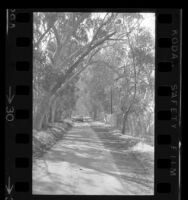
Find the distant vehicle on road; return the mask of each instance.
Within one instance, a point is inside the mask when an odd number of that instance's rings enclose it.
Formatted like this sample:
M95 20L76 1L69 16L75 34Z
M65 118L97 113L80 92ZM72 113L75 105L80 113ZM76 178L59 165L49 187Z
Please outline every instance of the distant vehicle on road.
M73 118L72 116L72 121L75 122L84 122L84 120L83 116L74 116Z
M87 116L74 116L73 118L72 116L72 121L75 122L91 122L92 121L91 117Z
M85 122L91 122L92 120L92 118L88 116L85 116L84 119Z

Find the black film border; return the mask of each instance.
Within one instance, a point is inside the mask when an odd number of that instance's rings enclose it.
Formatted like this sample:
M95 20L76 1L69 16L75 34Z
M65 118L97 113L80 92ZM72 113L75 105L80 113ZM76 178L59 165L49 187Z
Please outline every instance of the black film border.
M6 41L5 80L5 171L4 175L5 185L4 192L6 200L39 199L61 199L66 197L70 198L70 196L46 196L32 195L32 61L33 63L32 54L33 12L41 10L39 9L6 9ZM126 196L126 199L154 199L158 200L178 199L180 196L180 175L181 127L181 42L182 38L181 27L181 18L182 14L180 9L118 9L117 12L133 12L137 11L146 12L155 12L156 16L156 34L155 77L155 177L155 196ZM100 196L96 197L89 196L93 198L103 199L111 197L105 196ZM48 11L65 11L62 9L48 9ZM122 196L113 196L113 198L125 198ZM71 198L78 198L78 196L71 196ZM86 195L80 198L88 198ZM44 8L40 11L47 11Z

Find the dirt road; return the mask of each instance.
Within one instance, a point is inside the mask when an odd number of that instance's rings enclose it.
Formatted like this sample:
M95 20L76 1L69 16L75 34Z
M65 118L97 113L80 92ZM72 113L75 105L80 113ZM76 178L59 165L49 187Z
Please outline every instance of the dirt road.
M60 141L48 152L41 158L34 161L33 168L33 194L44 194L55 195L59 194L74 195L153 195L153 182L148 181L146 172L143 167L134 156L134 155L119 143L119 141L109 135L106 127L101 124L93 123L91 127L88 123L77 123L64 137L64 138Z

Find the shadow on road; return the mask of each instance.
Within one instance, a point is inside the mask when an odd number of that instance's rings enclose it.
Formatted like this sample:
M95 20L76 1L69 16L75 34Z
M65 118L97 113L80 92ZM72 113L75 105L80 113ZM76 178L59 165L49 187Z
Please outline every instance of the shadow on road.
M43 167L41 177L38 173L37 182L34 184L38 191L55 194L63 189L65 194L76 193L74 189L76 185L83 183L91 187L100 188L99 184L96 180L100 177L116 177L122 184L126 183L125 189L129 190L129 193L137 195L143 194L148 195L153 194L152 181L147 181L146 177L146 173L123 143L116 138L116 137L109 134L109 128L92 126L91 128L87 126L78 126L78 127L71 129L69 133L64 136L63 142L61 141L49 152L45 154L41 161L41 166ZM62 180L56 168L62 170L62 162L65 167L61 173L64 173L64 179L69 181ZM122 194L126 192L117 187L117 189L114 183L113 190ZM44 180L40 179L44 176L48 177ZM108 183L113 182L111 179ZM106 157L110 154L110 158ZM81 179L77 177L81 175ZM70 178L73 182L71 184ZM114 163L116 167L114 168Z
M92 129L97 133L105 148L110 150L112 157L113 155L113 160L115 161L116 165L120 172L119 176L124 180L127 181L135 182L137 183L153 189L154 180L149 171L148 171L142 166L134 155L134 153L129 150L134 144L135 143L130 143L130 141L124 141L120 139L114 135L110 134L111 129L109 128L104 127L100 126L91 126Z

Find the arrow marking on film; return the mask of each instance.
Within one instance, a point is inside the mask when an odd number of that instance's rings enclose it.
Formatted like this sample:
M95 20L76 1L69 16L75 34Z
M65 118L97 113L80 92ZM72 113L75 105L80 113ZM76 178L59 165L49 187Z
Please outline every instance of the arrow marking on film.
M10 105L13 100L15 95L12 95L11 92L11 87L9 85L9 91L7 96L6 94L8 102Z
M9 195L10 194L13 188L13 184L11 187L10 182L10 175L8 178L8 187L6 184L6 188Z

